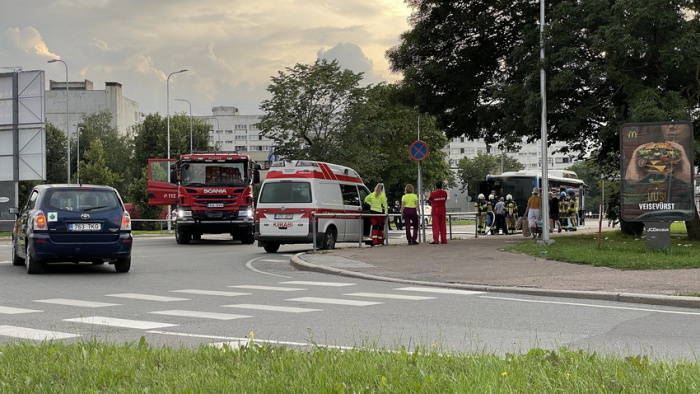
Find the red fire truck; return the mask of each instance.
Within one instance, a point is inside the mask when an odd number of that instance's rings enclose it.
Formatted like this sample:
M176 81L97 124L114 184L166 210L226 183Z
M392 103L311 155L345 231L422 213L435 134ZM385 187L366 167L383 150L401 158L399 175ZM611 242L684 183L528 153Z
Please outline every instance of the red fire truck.
M253 228L254 208L252 185L260 182L259 170L260 165L251 160L249 156L231 152L194 152L182 155L179 159L149 159L148 168L148 205L167 205L172 207L176 243L182 244L201 239L202 234L216 234L229 233L234 239L250 245L254 242Z

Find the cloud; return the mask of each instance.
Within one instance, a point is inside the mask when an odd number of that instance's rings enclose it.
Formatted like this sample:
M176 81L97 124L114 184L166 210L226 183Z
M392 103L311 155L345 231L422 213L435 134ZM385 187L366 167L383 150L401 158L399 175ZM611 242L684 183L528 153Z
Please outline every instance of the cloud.
M5 55L10 56L17 55L16 52L30 54L48 58L56 58L60 57L49 50L47 45L43 40L40 33L34 27L25 27L23 28L9 28L0 33L0 47Z
M317 54L319 59L333 60L337 60L341 68L348 69L356 73L363 73L363 82L368 84L381 82L385 79L374 70L372 60L366 56L358 45L349 43L339 43L327 50L323 49L319 50Z

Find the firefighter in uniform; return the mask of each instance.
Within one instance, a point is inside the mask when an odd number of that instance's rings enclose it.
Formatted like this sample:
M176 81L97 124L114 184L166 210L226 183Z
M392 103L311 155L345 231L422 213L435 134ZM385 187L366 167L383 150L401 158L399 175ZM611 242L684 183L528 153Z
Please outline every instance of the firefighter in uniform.
M570 231L577 231L578 221L578 213L579 207L575 192L572 188L567 190L570 198L569 205L569 217L571 222L571 226Z
M387 202L387 198L384 192L384 187L382 183L376 185L374 192L365 197L365 202L369 204L370 208L369 210L371 214L381 214L385 216L370 216L372 246L376 246L383 245L384 241L384 232L385 220L388 209Z
M479 194L475 203L475 206L477 214L477 234L486 234L485 225L486 227L486 218L488 214L492 209L488 200L485 199L484 194Z
M563 230L568 231L571 229L569 218L569 200L568 196L565 191L560 192L559 205L559 217L561 224Z
M512 200L512 195L508 194L506 197L505 205L506 217L506 225L508 230L508 234L514 234L516 230L516 224L518 217L518 209L517 205L513 199Z

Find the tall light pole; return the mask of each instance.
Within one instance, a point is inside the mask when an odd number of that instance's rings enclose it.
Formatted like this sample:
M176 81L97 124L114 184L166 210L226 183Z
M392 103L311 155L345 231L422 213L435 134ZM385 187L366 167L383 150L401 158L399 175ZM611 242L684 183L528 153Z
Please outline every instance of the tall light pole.
M175 74L182 73L187 71L186 69L182 69L182 70L170 73L166 80L166 107L167 129L167 159L170 159L170 128L169 107L169 81L171 76Z
M53 59L48 61L48 63L53 63L58 62L62 63L65 67L66 79L66 84L65 88L66 92L66 134L67 140L66 144L67 158L67 183L70 183L70 144L71 138L69 116L68 94L69 89L68 72L68 67L65 61L58 59Z
M540 71L540 85L542 106L541 113L541 145L542 179L542 187L540 195L542 201L541 206L542 222L542 238L541 242L545 244L555 243L549 238L549 206L548 195L549 187L548 182L547 127L546 83L546 74L544 66L545 54L545 41L544 37L545 17L545 0L540 0L540 58L542 63Z
M183 101L188 103L189 107L189 113L190 133L190 153L193 152L193 138L192 119L192 109L190 101L189 101L185 99L174 99L177 101Z
M77 184L80 185L80 136L83 129L82 127L77 127L77 133L76 137L77 143L77 153L76 162L77 160L76 176Z

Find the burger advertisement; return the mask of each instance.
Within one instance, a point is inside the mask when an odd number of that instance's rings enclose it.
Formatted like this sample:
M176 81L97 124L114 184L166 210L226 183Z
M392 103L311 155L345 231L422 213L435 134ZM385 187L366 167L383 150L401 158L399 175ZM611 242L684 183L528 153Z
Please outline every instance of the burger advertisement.
M624 124L620 129L621 177L620 191L621 217L625 222L666 222L691 220L695 213L694 186L694 139L692 122L659 122L651 123Z

